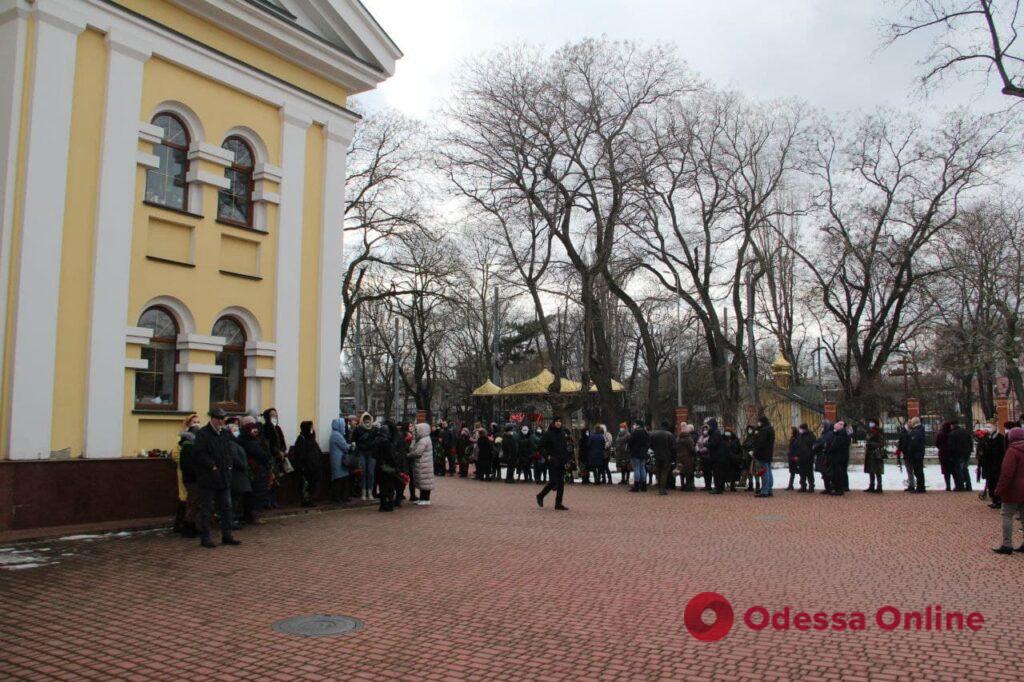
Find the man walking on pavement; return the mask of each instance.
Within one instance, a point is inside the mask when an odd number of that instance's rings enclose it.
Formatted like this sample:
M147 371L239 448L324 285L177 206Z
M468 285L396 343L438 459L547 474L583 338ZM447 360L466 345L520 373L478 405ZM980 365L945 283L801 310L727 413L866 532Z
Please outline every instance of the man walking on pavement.
M565 435L562 428L562 421L559 417L555 419L541 439L539 446L541 452L547 460L549 468L549 479L546 485L536 497L538 506L543 507L543 502L546 495L553 490L555 491L555 510L569 510L562 504L563 499L565 480L565 467L568 457L568 453Z
M197 433L192 451L200 497L199 529L201 536L201 546L207 548L215 547L210 537L211 515L216 504L223 545L240 545L232 536L232 518L230 485L232 478L232 460L228 436L224 430L227 415L223 409L215 407L209 411L210 422Z

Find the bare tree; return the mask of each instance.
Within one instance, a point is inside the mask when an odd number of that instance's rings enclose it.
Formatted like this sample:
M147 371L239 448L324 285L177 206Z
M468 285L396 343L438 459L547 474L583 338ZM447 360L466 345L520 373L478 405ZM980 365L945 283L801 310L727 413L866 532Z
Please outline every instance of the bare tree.
M626 220L648 168L643 150L654 148L649 129L643 125L643 116L663 101L679 96L686 86L682 68L670 51L662 48L642 49L632 44L590 39L564 46L549 56L519 47L509 48L466 67L459 84L459 92L449 113L452 125L447 141L446 161L463 190L496 212L517 209L519 220L536 221L558 242L565 258L578 275L584 334L582 385L596 384L606 418L613 418L618 409L611 385L614 363L605 322L597 300L598 280L614 278L609 269L618 231Z
M756 311L747 310L744 281L749 268L758 277L762 271L755 234L764 224L778 220L785 207L774 199L802 164L802 147L806 144L807 124L803 108L794 102L752 106L736 95L707 90L685 104L664 127L654 171L645 192L646 218L635 232L640 245L641 266L698 317L714 380L712 402L717 403L722 414L732 414L739 402L737 375L747 372L745 320ZM734 325L729 331L722 310L732 309Z
M922 84L926 86L950 73L982 73L988 78L995 74L1001 84L1001 94L1017 98L1024 97L1024 54L1016 46L1022 20L1019 0L912 0L903 4L903 16L888 25L887 43L890 44L917 33L930 33L934 35L931 50L923 60L926 70L921 77Z
M349 150L344 227L346 264L341 284L343 308L341 327L341 340L343 348L358 309L365 302L399 294L401 290L394 287L374 286L371 293L365 285L377 274L382 281L396 256L394 247L398 239L411 233L423 230L427 214L420 184L416 176L423 163L424 156L419 138L419 125L394 111L384 110L365 117L358 125Z
M966 114L949 115L937 130L924 129L914 119L884 113L868 116L852 129L823 128L816 146L813 172L821 186L818 198L819 241L812 254L793 248L813 279L828 360L842 384L846 403L852 411L875 414L881 395L880 372L893 355L923 328L925 308L922 287L942 271L944 265L926 256L933 240L956 223L965 200L990 181L1009 147L998 140L1007 124L998 125L989 117L973 117Z

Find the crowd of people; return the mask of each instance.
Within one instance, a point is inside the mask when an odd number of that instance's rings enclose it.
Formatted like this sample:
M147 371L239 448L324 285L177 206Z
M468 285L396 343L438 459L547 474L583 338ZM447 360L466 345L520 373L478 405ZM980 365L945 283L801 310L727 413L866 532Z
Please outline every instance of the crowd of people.
M702 481L704 491L714 495L746 490L761 499L775 496L775 453L785 450L786 490L842 496L850 491L849 468L854 429L843 421L824 421L816 434L805 423L790 429L788 443L777 443L776 430L765 415L740 434L710 418L701 425L661 423L656 429L642 422L620 423L614 435L603 423L568 429L557 417L548 426L508 423L398 423L365 414L332 421L328 452L321 451L312 422L301 422L296 440L289 446L273 407L257 417L234 417L215 407L203 427L197 415L190 415L180 436L179 465L182 492L176 528L187 537L200 537L202 546L211 548L211 519L217 515L224 545L238 544L232 532L245 524L260 524L259 513L277 507L280 488L291 484L302 506L314 506L324 492L336 503L348 504L352 497L377 502L379 511L392 512L406 502L429 507L436 476L472 477L476 480L544 485L535 498L541 508L548 493L555 492L555 509L564 511L565 484L612 485L614 472L630 492L695 492ZM976 458L975 482L980 485L980 496L1002 512L1003 543L995 552L1012 555L1012 524L1016 516L1024 528L1024 430L1019 422L1007 422L1001 431L990 424L977 426L972 433L954 419L941 425L934 440L946 491L973 491L969 467L972 455ZM906 474L906 493L926 493L925 469L926 432L917 416L902 427L891 453L878 419L869 419L863 432L863 470L868 476L867 493L882 494L886 463L892 458Z
M391 512L407 500L419 506L429 506L434 483L436 441L439 432L428 424L412 424L376 421L367 413L358 418L333 420L327 453L321 449L312 421L301 422L296 440L289 446L275 409L267 409L260 420L252 416L230 416L221 408L212 408L206 426L195 413L186 418L178 443L179 507L174 529L187 538L199 537L202 547L212 548L211 527L215 515L224 545L238 545L233 532L248 524L260 525L260 512L278 507L278 497L284 486L291 486L303 507L316 507L316 499L325 494L337 504L348 504L352 496L379 500L379 511Z

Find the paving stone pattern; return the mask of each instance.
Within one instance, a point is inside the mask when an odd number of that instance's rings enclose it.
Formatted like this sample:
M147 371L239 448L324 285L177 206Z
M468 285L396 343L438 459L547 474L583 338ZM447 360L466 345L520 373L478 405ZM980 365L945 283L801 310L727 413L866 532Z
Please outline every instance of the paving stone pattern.
M375 680L386 679L589 680L604 679L741 680L1021 680L1020 638L1024 621L1024 553L1005 558L989 552L998 542L998 515L969 493L822 496L780 492L766 501L741 493L711 496L702 493L630 494L621 486L568 486L565 512L536 508L533 485L439 479L432 507L405 507L389 515L366 509L297 515L238 532L243 545L209 550L163 532L45 545L58 562L27 570L0 570L0 679L53 680ZM743 611L756 604L778 609L868 612L869 630L862 632L749 631L742 623ZM907 610L940 603L944 610L981 611L987 621L981 632L885 632L873 626L873 613L885 603ZM697 592L716 591L730 599L738 620L724 640L709 644L695 640L683 627L683 607ZM364 622L364 629L338 637L295 638L272 630L275 621L305 614L349 615Z

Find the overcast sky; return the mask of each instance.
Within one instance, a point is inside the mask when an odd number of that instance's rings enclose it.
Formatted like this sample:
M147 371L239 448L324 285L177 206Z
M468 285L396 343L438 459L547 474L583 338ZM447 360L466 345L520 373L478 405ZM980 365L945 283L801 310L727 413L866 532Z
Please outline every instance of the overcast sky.
M927 112L963 104L981 112L1008 105L993 81L986 88L982 78L950 80L924 100L914 78L922 72L918 63L928 47L925 39L881 49L881 21L902 3L880 0L548 0L362 0L403 51L396 75L373 93L358 98L367 109L390 105L412 116L428 118L451 89L451 77L461 61L505 43L526 41L552 48L586 36L674 43L691 68L720 86L735 89L755 98L799 97L824 110L836 113L887 106Z

